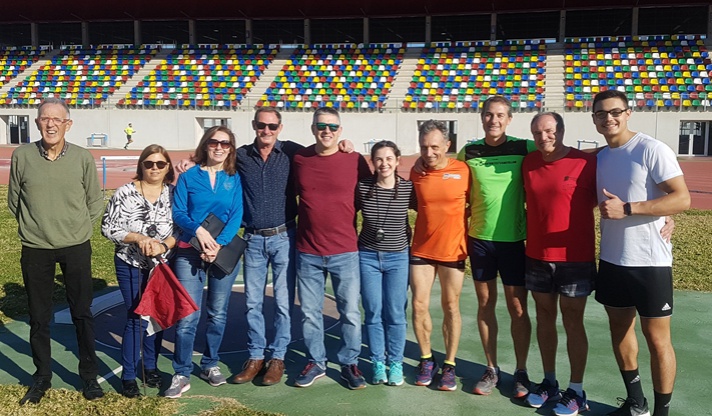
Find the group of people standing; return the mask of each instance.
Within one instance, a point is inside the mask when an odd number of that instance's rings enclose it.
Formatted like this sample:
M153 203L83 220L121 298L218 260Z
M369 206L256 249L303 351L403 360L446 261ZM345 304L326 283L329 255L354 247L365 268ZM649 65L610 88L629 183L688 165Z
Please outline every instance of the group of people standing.
M497 359L496 276L502 277L516 360L511 394L536 408L554 400L556 415L575 415L588 408L583 382L588 346L582 318L587 298L593 291L608 312L615 355L627 388L627 399L613 415L649 415L637 370L636 312L640 317L652 357L655 416L667 415L675 374L675 361L670 338L670 317L672 310L671 227L663 218L689 208L689 195L673 152L660 142L627 128L630 111L624 94L609 90L595 96L593 122L610 146L593 155L563 145L564 119L557 113L537 113L530 124L534 141L507 136L506 128L512 119L511 104L502 96L488 98L480 115L486 137L463 146L455 160L447 157L450 141L446 123L430 119L419 126L420 157L407 180L397 174L401 153L393 141L376 142L371 149L372 172L364 157L351 151L351 142L339 140L343 129L338 111L331 108L317 108L310 127L316 143L308 147L277 139L283 127L280 112L271 108L257 108L252 124L255 140L238 148L234 134L225 127L212 127L202 136L191 162L178 164L183 171L173 189L174 167L165 149L153 144L142 151L134 181L116 190L103 216L102 233L116 244L116 274L128 312L122 347L123 395L138 397L139 350L143 349L143 382L151 388L161 385L156 363L162 336L146 336L141 318L133 313L152 266L169 258L176 276L199 307L207 282L205 349L200 362L200 377L215 387L229 382L218 366L218 350L224 333L230 294L238 269L227 275L210 264L242 226L247 247L243 259L249 358L230 383L246 383L261 375L264 386L281 382L285 355L291 339L292 313L297 293L302 312L302 329L309 359L294 385L306 388L326 374L327 362L322 313L327 275L331 277L342 336L335 357L348 388L367 387L357 362L361 351L361 301L370 352L372 384L402 385L407 322L406 311L408 287L412 290L413 328L421 353L414 384L456 390L456 357L462 326L459 302L469 255L478 302L477 321L487 366L473 393L489 395L501 378ZM87 400L104 395L96 380L91 303L90 245L91 222L101 216L102 203L91 154L63 140L71 124L68 107L61 100L47 99L39 106L37 122L43 140L17 149L13 154L8 202L18 221L23 248L22 270L30 304L31 344L37 371L23 402L37 403L50 387L49 352L49 307L33 279L52 279L55 265L86 268L81 271L66 270L67 293L80 344L80 371ZM198 311L177 322L172 382L163 395L175 399L190 388L191 358L199 315ZM526 305L529 290L536 302L537 330L545 380L531 387L526 365L532 328ZM438 364L431 349L430 296L436 277L440 279L445 355ZM559 307L563 317L571 370L569 387L562 393L555 374L556 318ZM60 184L29 185L45 172L26 168L30 163L69 170L69 158L78 158ZM274 339L266 340L263 308L270 267L274 300ZM599 206L602 219L601 257L598 272L595 263L594 207ZM226 225L216 239L200 225L212 213ZM51 191L76 188L58 206ZM66 207L70 224L55 223L58 207ZM417 209L415 229L411 234L407 210ZM358 210L364 220L359 234L355 223ZM83 264L66 258L81 255ZM189 243L195 236L201 249Z

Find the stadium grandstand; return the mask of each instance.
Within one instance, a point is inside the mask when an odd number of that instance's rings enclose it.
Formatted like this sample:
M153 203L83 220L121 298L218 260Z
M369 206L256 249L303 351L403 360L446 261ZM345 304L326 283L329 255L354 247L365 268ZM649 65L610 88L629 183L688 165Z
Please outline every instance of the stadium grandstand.
M125 142L123 128L132 122L138 146L159 143L170 149L193 149L205 129L220 123L232 127L242 144L253 138L249 123L256 107L269 106L282 110L285 127L282 138L310 144L311 111L324 105L340 109L345 135L364 153L375 140L394 139L405 153L417 152L417 124L431 118L448 121L455 150L482 134L479 119L480 103L490 95L504 95L512 101L515 114L508 132L527 138L532 112L561 111L567 126L567 144L580 147L601 145L589 117L593 94L610 88L625 91L636 114L630 123L665 142L680 155L712 156L712 57L712 6L706 1L625 0L613 1L491 1L485 2L412 0L344 2L274 0L269 6L217 0L204 4L181 0L102 5L86 0L71 1L60 8L46 0L6 3L0 18L0 144L16 144L38 139L33 123L37 103L49 96L64 98L72 109L73 126L70 139L81 145L120 148Z

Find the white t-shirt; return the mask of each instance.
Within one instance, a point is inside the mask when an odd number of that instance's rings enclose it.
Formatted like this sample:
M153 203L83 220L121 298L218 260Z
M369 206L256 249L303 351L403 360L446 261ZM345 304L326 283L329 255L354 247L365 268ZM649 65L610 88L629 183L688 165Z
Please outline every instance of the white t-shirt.
M617 148L605 148L597 155L597 190L599 203L608 199L602 192L604 188L625 202L634 202L652 200L666 195L656 184L684 175L674 153L667 145L643 133L638 133L625 144ZM601 219L601 242L600 259L616 265L634 267L670 267L672 263L672 245L661 238L660 231L664 224L664 217L655 216L633 215L619 220Z

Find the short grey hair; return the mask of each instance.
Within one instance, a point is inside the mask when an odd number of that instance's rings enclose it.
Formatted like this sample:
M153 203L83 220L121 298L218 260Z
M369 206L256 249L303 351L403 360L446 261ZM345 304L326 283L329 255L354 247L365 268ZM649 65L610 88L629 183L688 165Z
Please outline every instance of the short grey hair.
M54 104L59 105L60 105L65 109L68 119L70 116L70 110L67 104L64 100L54 97L48 97L44 99L43 100L38 107L37 112L38 110L38 117L40 116L42 107L46 105Z
M437 120L431 119L422 123L419 128L419 140L431 132L437 130L441 132L445 140L449 140L449 132L446 121Z
M544 116L549 116L553 117L557 125L556 128L556 132L563 132L565 129L563 117L559 113L553 112L544 112L536 114L531 120L530 127L534 125L537 121L539 119Z

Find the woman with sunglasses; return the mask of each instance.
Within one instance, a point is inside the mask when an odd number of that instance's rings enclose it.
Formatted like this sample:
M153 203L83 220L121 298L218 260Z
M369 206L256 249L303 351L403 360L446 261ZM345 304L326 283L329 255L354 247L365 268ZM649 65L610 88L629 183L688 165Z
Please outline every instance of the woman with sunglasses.
M397 176L397 169L401 153L395 143L383 140L374 144L371 150L371 160L375 170L374 176L360 181L357 186L356 199L357 209L361 210L363 220L359 240L359 251L361 282L361 292L373 371L372 383L398 386L404 383L402 363L406 338L406 311L409 270L409 245L411 232L408 220L408 208L416 205L412 182ZM389 365L388 374L386 370L386 358Z
M226 275L218 267L210 267L222 246L227 245L237 233L242 221L243 210L241 181L236 173L236 140L232 131L225 126L216 126L207 130L201 139L192 160L196 165L180 175L176 185L173 212L174 222L182 230L173 269L178 279L198 306L201 307L203 288L207 279L207 320L205 338L205 348L200 363L201 368L200 377L215 387L227 383L218 366L218 351L223 337L231 292L239 267L235 267L232 273ZM175 374L170 387L165 392L165 397L177 398L190 388L190 376L193 368L192 355L200 311L197 311L176 323L176 336L173 366ZM210 214L214 214L226 225L215 239L201 225ZM195 236L200 243L201 251L196 250L189 242Z
M135 176L133 181L117 189L107 206L102 222L102 234L116 245L114 261L118 283L127 309L127 318L122 340L122 373L123 395L132 398L140 396L140 390L136 381L138 364L141 357L140 350L143 344L144 383L149 387L158 388L161 384L161 377L156 365L161 345L163 331L148 337L145 333L146 322L133 312L140 300L140 295L145 287L150 270L157 264L157 257L166 257L176 241L171 210L172 202L172 183L175 175L167 151L161 146L153 144L145 148L140 155Z

